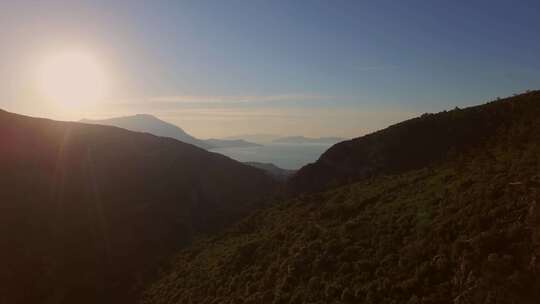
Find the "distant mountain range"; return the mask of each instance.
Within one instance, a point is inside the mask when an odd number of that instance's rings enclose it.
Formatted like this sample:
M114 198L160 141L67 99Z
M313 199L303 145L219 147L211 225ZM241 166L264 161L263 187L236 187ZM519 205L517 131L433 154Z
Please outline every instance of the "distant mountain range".
M312 138L301 136L290 136L288 137L283 137L272 140L273 143L278 143L301 144L334 144L345 140L345 139L337 137L328 137Z
M219 232L224 227L262 205L265 198L274 193L277 182L260 170L175 139L130 131L115 127L33 118L0 111L0 258L4 264L0 273L0 303L135 303L141 285L158 269L158 265L201 233ZM175 127L162 128L163 123L151 116L137 116L123 120L125 126L146 127L156 127L167 135L174 136L182 133Z
M271 134L243 134L239 135L226 137L223 138L229 140L234 140L243 139L252 142L260 144L266 144L270 143L274 140L280 138L280 136L279 135Z
M243 139L247 140L251 142L262 144L279 143L302 144L334 144L345 140L344 138L336 137L324 137L314 138L302 136L282 136L274 134L243 134L241 135L225 137L225 139L231 140L236 139Z
M226 148L247 147L251 147L262 146L262 145L246 141L247 140L239 139L235 140L223 139L216 139L210 138L212 139L208 139L204 140L204 142L216 148Z
M295 170L289 170L281 168L271 163L249 162L245 162L245 164L258 168L266 172L278 180L283 181L284 181L291 176L297 171Z
M181 128L173 124L161 120L154 116L146 114L139 114L137 115L99 120L94 120L84 119L80 121L83 123L105 125L118 127L133 131L153 134L158 136L174 138L180 141L194 145L207 150L217 148L243 147L258 146L258 144L253 143L243 140L208 139L198 139L188 134Z

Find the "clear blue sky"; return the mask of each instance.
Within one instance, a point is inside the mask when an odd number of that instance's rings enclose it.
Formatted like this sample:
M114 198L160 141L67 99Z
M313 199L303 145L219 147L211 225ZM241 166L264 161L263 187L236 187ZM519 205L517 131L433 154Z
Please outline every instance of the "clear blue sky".
M170 121L201 137L254 133L357 136L419 113L481 103L493 98L540 87L540 1L300 1L228 0L202 1L67 1L1 1L0 9L0 107L16 112L66 119L78 119L84 116L101 116L124 115L142 112L151 113ZM33 62L45 50L83 46L99 54L114 80L107 103L86 111L55 112L35 96L26 76Z

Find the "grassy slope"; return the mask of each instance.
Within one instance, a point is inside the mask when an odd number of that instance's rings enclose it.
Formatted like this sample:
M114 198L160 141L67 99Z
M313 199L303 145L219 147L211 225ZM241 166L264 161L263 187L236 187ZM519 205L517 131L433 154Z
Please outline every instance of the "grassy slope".
M513 123L502 125L481 145L448 158L441 162L400 173L363 179L359 182L321 193L302 196L253 215L226 233L204 240L179 254L172 266L147 292L144 303L457 303L536 303L540 295L539 271L540 239L538 232L540 224L540 207L536 204L540 162L540 127L538 94L534 93L499 102L506 107ZM506 106L518 101L520 106Z

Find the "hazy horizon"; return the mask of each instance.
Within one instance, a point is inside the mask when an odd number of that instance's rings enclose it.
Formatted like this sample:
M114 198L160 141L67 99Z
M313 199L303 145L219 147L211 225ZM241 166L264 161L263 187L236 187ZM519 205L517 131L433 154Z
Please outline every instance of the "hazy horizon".
M57 1L34 1L0 2L0 35L2 68L0 72L0 108L17 113L63 120L106 118L144 113L153 115L179 126L194 136L202 138L219 138L248 133L267 133L288 135L356 137L423 113L480 104L493 99L540 87L540 42L534 38L539 26L536 20L540 5L535 1L505 2L472 2L465 5L445 2L410 1L406 3L344 1L337 6L325 1L186 1L179 2L155 1L151 4L128 1Z

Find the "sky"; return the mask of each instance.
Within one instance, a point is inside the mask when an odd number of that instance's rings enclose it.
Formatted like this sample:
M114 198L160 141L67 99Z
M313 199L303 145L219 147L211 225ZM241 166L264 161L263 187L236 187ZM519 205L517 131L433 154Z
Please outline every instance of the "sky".
M540 1L441 1L435 0L385 1L303 0L127 1L16 1L0 0L0 108L22 114L66 120L122 116L146 112L178 125L193 135L203 138L255 133L290 135L355 137L423 113L473 105L540 87ZM68 103L56 104L43 95L35 81L36 70L48 55L81 49L95 58L107 79L107 93L99 101L89 102L82 96ZM58 79L69 81L77 76L69 75Z

